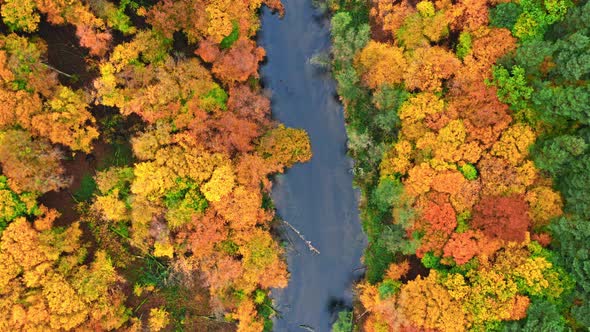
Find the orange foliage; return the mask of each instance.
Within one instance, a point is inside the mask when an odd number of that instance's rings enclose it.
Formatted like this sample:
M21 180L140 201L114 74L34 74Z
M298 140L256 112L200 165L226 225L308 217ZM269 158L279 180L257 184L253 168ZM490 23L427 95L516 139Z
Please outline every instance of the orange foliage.
M240 38L228 51L224 51L214 63L212 71L215 76L224 82L228 83L243 82L247 80L250 77L258 78L258 63L263 60L266 54L265 50L261 47L257 47L254 41L244 38Z
M406 276L410 269L410 265L409 261L405 260L400 263L392 263L388 268L385 274L388 279L395 280L399 280L403 277Z
M45 141L41 139L34 140L28 133L20 130L9 130L4 132L0 132L0 162L3 172L9 179L9 184L12 190L18 193L26 191L39 193L41 194L53 190L57 190L67 187L70 182L64 175L65 171L61 165L62 153L56 148L52 147Z
M261 138L259 145L257 149L257 153L266 160L267 164L276 167L276 171L280 171L285 167L290 167L295 163L308 161L312 156L311 145L305 131L291 128L287 128L283 125L279 125L278 127L270 131Z
M461 303L452 298L451 294L445 288L438 284L437 279L438 275L436 271L431 271L428 277L424 278L419 276L402 287L397 304L398 308L411 323L416 326L443 331L465 331L468 325L464 311L462 310Z
M372 8L371 6L370 14L377 26L392 36L402 25L407 17L416 12L415 10L408 1L401 1L397 3L387 0L377 0L371 2Z
M456 171L450 171L446 172L440 173L434 177L432 185L432 189L443 193L447 193L452 195L456 195L462 192L463 189L466 185L467 180L465 178L460 172Z
M441 91L444 80L451 78L459 68L460 62L452 53L438 46L432 47L424 47L416 49L411 55L408 60L408 67L404 75L404 78L407 88L411 90L417 89L423 91L437 92Z
M422 216L432 230L439 231L449 234L456 228L457 224L455 211L452 206L448 201L448 195L434 194L430 195L431 200L429 200L426 206L422 211Z
M466 232L460 233L454 233L446 244L443 250L444 254L444 257L452 257L455 263L462 265L466 263L474 257L482 254L488 256L500 248L502 242L487 237L479 230L467 230Z
M204 40L199 43L199 47L198 48L195 52L195 54L199 55L204 61L210 63L215 62L215 61L219 56L221 52L218 46L213 42L209 40Z

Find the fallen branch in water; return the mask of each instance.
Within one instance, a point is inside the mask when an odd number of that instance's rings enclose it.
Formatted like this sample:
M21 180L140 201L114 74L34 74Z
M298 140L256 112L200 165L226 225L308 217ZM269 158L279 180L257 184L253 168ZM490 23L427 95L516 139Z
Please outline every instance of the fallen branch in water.
M311 327L307 325L299 325L299 327L306 330L311 332L315 332L315 330Z
M66 73L48 64L44 63L41 64L52 70L56 71L56 72L65 76L69 78L73 78L73 75L69 74Z
M320 254L320 251L313 246L311 242L311 241L306 240L304 236L296 228L286 221L284 220L282 220L285 224L291 228L308 247L310 251L314 252L312 253Z

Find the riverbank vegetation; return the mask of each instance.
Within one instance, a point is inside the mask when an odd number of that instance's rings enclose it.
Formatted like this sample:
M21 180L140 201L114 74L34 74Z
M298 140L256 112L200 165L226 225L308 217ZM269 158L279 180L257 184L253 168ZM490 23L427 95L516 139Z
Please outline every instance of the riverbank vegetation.
M363 258L367 268L365 280L356 287L362 307L354 319L365 331L404 331L427 330L454 331L561 331L582 329L589 326L588 260L589 174L588 126L590 3L565 0L545 1L395 1L329 0L321 4L332 12L333 71L346 112L350 154L355 160L355 183L362 193L361 207L363 226L370 243Z
M263 4L281 13L281 2L272 0L232 1L220 0L106 1L3 0L0 5L2 19L0 39L0 195L0 331L70 330L173 331L271 331L274 310L267 294L270 288L287 286L288 274L282 248L271 234L275 217L269 194L271 184L269 176L312 157L307 133L275 123L270 116L270 103L258 82L258 67L266 53L253 41L260 24L257 12Z

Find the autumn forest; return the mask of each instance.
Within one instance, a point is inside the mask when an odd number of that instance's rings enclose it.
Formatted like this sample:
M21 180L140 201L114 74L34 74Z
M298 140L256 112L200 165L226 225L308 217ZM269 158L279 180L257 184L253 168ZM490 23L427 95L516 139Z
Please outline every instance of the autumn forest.
M271 196L274 179L292 167L315 158L306 128L287 127L271 115L272 94L263 86L259 72L267 53L257 44L262 6L280 17L290 14L279 0L0 0L0 331L273 331L273 320L285 318L273 301L272 290L289 287L289 246ZM353 283L355 302L331 321L333 331L577 331L590 327L590 146L590 3L584 0L313 0L316 12L330 22L332 48L309 61L324 66L336 83L345 118L348 154L354 162L352 186L360 191L359 215L368 244L362 258L363 279ZM307 240L291 225L296 234L294 241Z

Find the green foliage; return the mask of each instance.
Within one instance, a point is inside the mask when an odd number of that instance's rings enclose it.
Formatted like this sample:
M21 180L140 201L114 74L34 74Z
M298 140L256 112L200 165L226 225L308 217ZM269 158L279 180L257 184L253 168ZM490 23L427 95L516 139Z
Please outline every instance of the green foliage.
M401 254L408 255L414 254L418 246L418 242L411 239L406 239L406 232L400 225L394 224L385 226L379 235L379 241L382 241L384 243L384 247L393 255Z
M471 164L467 163L462 166L459 167L459 170L463 175L466 179L471 181L477 179L478 177L478 173L476 167Z
M97 188L97 185L93 177L89 174L84 174L81 181L79 188L75 191L73 195L75 200L79 202L89 201L92 197Z
M469 229L469 220L470 220L472 216L470 211L464 211L458 214L457 215L457 226L455 232L459 233L463 233Z
M377 237L377 234L373 234L373 236L369 236L369 242L370 244L367 248L364 255L364 262L367 268L366 273L366 277L369 282L373 284L377 283L382 280L383 276L389 265L393 260L395 256L391 252L387 246L387 242L384 240Z
M124 222L120 222L116 223L111 226L111 230L117 234L118 235L124 238L128 238L130 237L130 233L129 226Z
M257 289L254 293L254 303L255 301L257 311L259 316L263 318L264 323L264 327L263 332L273 332L273 322L272 318L276 312L272 305L272 300L268 296L268 294L265 290Z
M590 320L587 315L590 311L590 252L589 248L590 240L590 224L585 220L578 217L570 218L562 217L558 221L553 223L550 227L555 240L553 244L560 261L573 278L576 283L574 296L579 299L579 304L574 306L571 311L576 320L585 326L589 325Z
M551 225L550 228L555 238L554 245L561 260L577 282L577 286L586 292L590 292L590 255L588 249L590 242L590 224L578 218L572 219L563 217Z
M397 112L402 104L409 98L410 94L403 89L398 87L383 86L374 92L372 98L372 102L379 111L374 117L373 121L374 125L370 126L374 128L375 135L379 137L381 141L388 143L394 141L400 122Z
M400 197L403 192L403 185L399 180L389 177L381 179L372 196L372 201L375 206L381 213L386 214L390 214L393 207L393 203Z
M354 327L353 322L353 313L350 311L346 310L338 313L338 319L333 323L332 328L332 332L352 332Z
M549 331L554 332L567 331L565 318L561 314L558 309L554 304L542 299L534 298L527 311L527 317L520 321L510 322L505 325L504 332L515 332L519 331L528 332Z
M176 181L177 186L164 195L164 204L168 209L166 216L170 227L174 228L179 227L191 221L193 215L199 214L205 211L208 206L208 202L195 183L189 179L178 178Z
M217 108L219 109L226 110L227 108L226 104L228 99L228 95L225 90L220 87L216 84L211 90L204 95L200 97L200 103L203 108L207 111L212 111Z
M587 79L590 72L590 52L587 51L590 47L590 33L578 31L568 36L568 38L558 40L554 45L556 50L555 59L556 66L555 71L560 75L563 80L573 82L586 78Z
M148 286L163 287L167 285L170 274L170 268L162 262L156 258L150 255L143 257L143 264L139 267L138 271L137 279L136 283L144 286Z
M510 105L513 110L520 110L526 108L534 90L534 89L528 86L528 83L525 77L525 70L517 65L513 67L510 72L505 68L501 66L494 66L493 73L494 83L498 88L497 94L501 101Z
M332 52L334 56L335 64L337 69L343 69L344 66L350 66L349 62L353 60L354 55L368 43L370 36L370 28L368 24L364 23L356 25L353 20L353 16L348 12L339 12L333 16L331 21L333 45L332 48Z
M30 215L36 215L40 212L35 200L36 198L33 194L27 193L17 194L9 188L7 178L0 174L0 235L10 222L19 217Z
M428 252L422 257L421 261L423 265L427 268L432 269L436 269L438 270L442 268L442 266L440 262L441 258L437 256L435 256L432 252Z
M587 194L590 186L590 172L587 171L590 169L590 154L586 154L578 158L575 158L568 166L567 171L563 176L557 179L557 186L562 193L565 199L565 211L576 214L586 219L590 218L590 195Z
M275 208L274 203L270 194L265 191L262 194L262 201L261 205L262 209L266 210L267 211L274 211Z
M102 170L113 166L118 167L124 167L132 164L133 159L134 161L133 152L131 146L128 142L115 141L111 145L111 150L109 154L103 159L97 168Z
M490 25L500 28L506 28L510 30L513 28L522 12L522 7L514 2L509 2L505 3L501 3L496 6L490 10Z
M366 276L370 283L376 283L382 280L383 275L395 256L400 252L411 253L413 248L409 245L408 241L404 240L404 231L400 225L386 225L392 218L392 212L393 204L402 193L403 186L399 180L392 178L383 178L370 196L369 204L362 213L363 229L367 235L370 244L366 250L364 257L364 262L367 267Z
M220 44L220 48L223 49L227 49L229 48L238 40L239 36L239 26L237 21L233 21L232 24L233 28L230 34L221 40Z
M528 41L542 38L550 25L562 20L565 16L569 8L573 6L573 2L569 0L549 0L545 1L535 0L521 0L520 5L523 10L513 27L512 31L514 35L524 41Z
M357 100L362 92L362 88L359 87L360 79L356 71L353 67L347 67L342 70L336 73L335 74L335 78L338 83L338 94L346 100Z
M534 163L540 169L548 172L552 175L555 176L567 171L567 165L586 151L588 146L584 139L580 137L572 135L562 135L554 137L541 139L534 146L532 150Z
M129 16L125 14L125 11L128 6L132 8L134 4L128 0L122 0L119 6L116 10L108 12L106 20L108 24L115 29L120 31L124 34L130 34L135 33L136 29L133 25Z
M223 252L227 253L229 255L234 255L238 254L239 250L239 245L238 245L234 242L230 240L224 240L218 244L218 249Z
M460 33L459 38L459 42L456 49L456 54L458 58L462 59L470 53L471 53L472 45L472 38L470 33L464 31Z
M378 289L379 295L381 299L385 299L390 297L396 294L400 289L402 284L401 281L388 279L386 280L385 280L379 285Z
M453 263L454 265L447 271L450 273L457 273L466 276L470 270L471 271L477 269L479 265L479 261L477 257L474 257L466 263L462 265L456 265L454 261Z
M590 124L590 85L574 86L551 86L549 82L533 94L532 100L542 119L550 124L557 125L562 124L564 120L572 120L580 122L586 125Z

